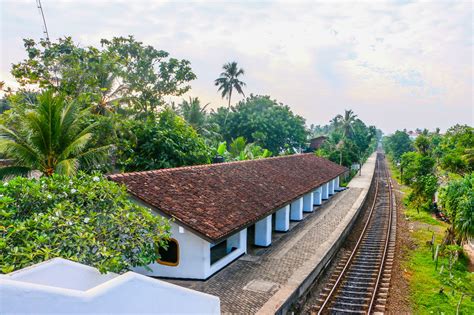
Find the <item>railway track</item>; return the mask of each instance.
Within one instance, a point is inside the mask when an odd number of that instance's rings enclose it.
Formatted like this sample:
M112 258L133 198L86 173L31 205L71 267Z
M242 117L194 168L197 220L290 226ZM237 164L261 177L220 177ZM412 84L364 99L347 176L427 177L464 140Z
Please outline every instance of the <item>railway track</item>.
M380 152L377 157L375 195L367 221L352 252L344 256L320 295L317 305L312 309L311 314L341 314L346 313L359 314L383 313L388 295L392 266L394 257L396 234L396 209L392 192L392 186L389 174L383 156Z

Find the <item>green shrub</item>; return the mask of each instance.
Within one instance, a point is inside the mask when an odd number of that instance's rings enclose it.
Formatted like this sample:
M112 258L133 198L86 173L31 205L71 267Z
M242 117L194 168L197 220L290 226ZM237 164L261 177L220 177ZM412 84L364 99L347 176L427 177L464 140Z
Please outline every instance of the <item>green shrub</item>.
M55 257L61 257L96 267L102 272L123 272L135 266L145 266L158 258L157 250L159 246L166 246L166 242L169 237L169 222L161 217L153 215L149 210L130 201L124 188L97 175L88 175L80 173L75 177L55 175L49 178L43 177L37 180L17 177L0 185L0 267L3 274Z
M211 150L205 143L204 139L190 126L179 116L170 109L166 109L159 113L157 117L148 117L146 121L136 120L128 120L123 122L121 133L120 141L117 146L118 154L117 166L126 171L133 171L150 170L200 164L210 164Z

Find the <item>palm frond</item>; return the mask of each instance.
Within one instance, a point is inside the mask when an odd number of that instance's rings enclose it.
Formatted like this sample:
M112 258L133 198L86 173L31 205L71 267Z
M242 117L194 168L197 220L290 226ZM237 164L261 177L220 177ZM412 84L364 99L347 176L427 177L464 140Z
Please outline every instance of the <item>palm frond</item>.
M22 166L6 166L8 167L4 167L0 168L0 180L7 180L14 177L19 176L27 177L32 172L31 168Z
M24 143L14 142L16 141L5 139L0 139L0 152L4 153L8 158L15 160L19 164L23 164L28 165L32 167L37 166L40 162L40 157L35 150Z
M70 159L66 159L59 162L56 166L55 171L56 173L65 175L70 176L76 174L80 164L78 159L74 158Z
M81 136L77 138L72 142L65 148L63 150L59 156L58 155L58 160L69 159L71 155L75 155L80 154L87 144L92 137L92 133L86 133Z
M86 165L90 166L94 166L99 164L105 161L108 153L112 147L112 145L105 145L107 146L103 146L96 148L94 148L82 153L78 154L76 157L80 162L82 166L82 162Z

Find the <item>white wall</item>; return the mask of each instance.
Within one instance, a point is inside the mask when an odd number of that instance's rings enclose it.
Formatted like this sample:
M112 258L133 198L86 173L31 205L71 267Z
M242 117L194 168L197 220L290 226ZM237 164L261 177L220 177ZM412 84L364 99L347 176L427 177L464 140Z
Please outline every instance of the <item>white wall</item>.
M134 271L144 275L179 278L200 279L207 279L207 265L210 260L210 255L209 251L210 247L210 243L191 232L185 228L181 227L175 222L171 222L171 237L177 240L179 245L179 264L176 266L168 266L157 263L148 265L151 271L143 267L134 268Z
M209 277L236 259L247 252L247 229L244 229L237 233L239 241L238 248L216 262L211 265L210 262L210 250L212 244L208 243L208 258L205 265L205 274L207 279Z
M95 268L57 258L39 265L37 273L36 266L29 267L25 274L21 275L23 270L0 277L0 314L57 314L86 313L90 314L105 313L131 314L142 313L167 314L175 313L220 314L220 302L218 297L191 290L131 272L120 275L113 274L101 275ZM45 269L44 264L50 265Z

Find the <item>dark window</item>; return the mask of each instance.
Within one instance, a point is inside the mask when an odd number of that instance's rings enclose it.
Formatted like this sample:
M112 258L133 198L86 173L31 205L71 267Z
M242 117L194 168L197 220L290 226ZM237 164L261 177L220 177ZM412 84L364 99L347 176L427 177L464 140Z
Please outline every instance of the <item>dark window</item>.
M170 239L168 242L168 248L166 249L160 247L159 249L159 253L160 257L157 261L159 263L164 265L173 266L177 266L179 263L179 246L178 242L174 239Z

